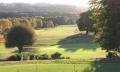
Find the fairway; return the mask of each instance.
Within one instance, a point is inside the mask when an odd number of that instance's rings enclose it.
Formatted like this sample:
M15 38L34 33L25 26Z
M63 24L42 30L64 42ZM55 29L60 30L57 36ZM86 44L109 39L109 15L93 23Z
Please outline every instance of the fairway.
M92 42L93 40L93 36L79 35L80 32L79 31L76 25L63 25L59 26L56 26L58 27L45 29L36 30L36 40L34 45L32 46L38 51L35 54L39 55L44 54L48 54L49 56L54 53L56 52L60 52L62 55L62 56L66 57L70 57L71 59L75 59L88 58L86 59L93 58L104 58L106 53L105 52L103 49L102 51L98 44L96 44ZM2 55L3 53L5 58L5 56L9 56L10 54L14 54L14 53L17 49L18 48L14 48L10 49L12 48L7 49L5 48L3 43L1 43L0 48L1 52L0 50L0 56L2 56L1 58L3 57Z
M3 64L0 64L0 72L120 72L119 67L120 69L120 63L99 63L101 62L96 63L95 59L98 58L105 58L106 53L105 51L101 49L99 45L94 43L93 40L94 40L92 35L87 36L85 35L80 35L80 33L78 30L76 25L61 25L63 26L58 26L54 28L46 29L44 29L36 30L36 39L35 43L32 48L33 48L37 51L33 54L39 55L46 54L50 55L56 52L60 52L62 55L62 57L69 57L71 58L67 60L69 61L63 60L57 60L53 61L49 60L42 60L34 62L31 61L30 63L26 61L25 63L17 63L17 64L14 62L9 62L5 63L1 62ZM12 54L16 53L17 48L5 48L4 43L0 43L0 58L2 59L7 57L11 55ZM91 61L89 63L89 60L93 60ZM30 53L32 53L31 51Z
M83 35L79 35L80 33L80 31L78 29L76 25L62 25L51 29L52 28L48 29L36 30L36 37L37 39L35 45L37 49L39 55L40 54L49 54L49 55L55 52L59 52L62 53L62 56L69 57L73 59L88 58L104 58L106 53L105 52L103 49L102 51L98 44L93 43L94 37L90 35L89 36ZM81 32L81 33L85 33L83 32Z

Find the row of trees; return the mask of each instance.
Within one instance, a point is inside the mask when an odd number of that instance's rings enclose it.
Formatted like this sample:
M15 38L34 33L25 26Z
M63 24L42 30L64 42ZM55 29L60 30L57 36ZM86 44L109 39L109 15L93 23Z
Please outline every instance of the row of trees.
M112 50L112 52L119 53L120 51L120 37L119 39L120 35L120 15L119 17L120 13L120 1L118 0L90 0L89 5L90 5L89 10L90 11L85 12L80 15L80 19L77 22L78 26L80 30L86 30L86 33L89 33L87 32L92 30L95 31L96 34L95 35L96 42L98 42L102 48L103 49L105 49L108 53L109 54Z
M75 24L74 23L69 17L65 16L58 16L53 18L51 17L43 17L39 16L37 17L30 17L16 18L1 19L0 20L0 31L1 33L5 33L13 26L19 25L32 27L36 29L39 28L52 28L56 26L57 25L71 24Z
M34 38L35 32L34 34L34 29L39 28L49 28L53 27L57 25L66 24L68 21L70 25L71 23L72 25L72 22L68 17L64 16L60 16L58 17L53 18L49 17L45 17L47 18L41 17L30 17L26 18L28 17L20 18L12 18L4 19L0 19L0 29L1 33L5 36L5 44L7 48L12 47L17 47L19 51L19 53L21 53L24 46L31 46L34 42L35 39Z

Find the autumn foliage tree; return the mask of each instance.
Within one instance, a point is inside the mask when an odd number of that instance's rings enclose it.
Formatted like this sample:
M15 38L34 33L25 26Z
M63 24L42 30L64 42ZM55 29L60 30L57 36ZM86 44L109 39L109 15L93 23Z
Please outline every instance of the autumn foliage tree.
M4 35L6 35L8 31L12 26L12 22L10 20L6 19L0 19L0 32Z

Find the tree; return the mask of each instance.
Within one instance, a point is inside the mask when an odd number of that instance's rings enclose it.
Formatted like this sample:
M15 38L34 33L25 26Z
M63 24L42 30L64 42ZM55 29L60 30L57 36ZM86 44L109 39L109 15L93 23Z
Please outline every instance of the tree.
M28 27L32 27L32 25L28 19L20 19L19 22L20 20L20 25L23 26Z
M43 21L43 27L49 28L53 28L54 26L53 22L51 18L45 18Z
M42 28L43 27L43 23L42 19L38 18L36 22L37 24L37 28Z
M77 22L78 27L80 31L82 31L86 30L86 34L90 33L88 32L90 31L94 31L93 25L93 21L94 20L90 19L91 12L89 11L85 11L87 12L82 12L84 13L80 14L80 17Z
M5 45L7 45L5 46L9 48L12 47L16 47L14 46L18 47L19 51L19 53L21 53L24 46L28 45L32 45L34 42L34 30L33 29L29 27L19 26L15 26L11 28L7 35Z
M91 17L94 21L95 19L95 23L94 25L97 31L96 36L96 40L100 45L100 46L108 52L112 51L117 52L119 52L120 50L120 37L119 39L120 35L120 15L119 17L120 13L120 1L118 0L91 0L90 3L90 9L92 13Z
M0 32L4 37L5 38L7 33L8 33L9 30L12 26L12 22L10 20L6 19L0 19Z
M67 16L55 16L57 17L53 18L53 23L60 25L63 25L67 23L69 19Z
M29 18L28 19L32 27L35 28L37 27L37 19L33 17Z

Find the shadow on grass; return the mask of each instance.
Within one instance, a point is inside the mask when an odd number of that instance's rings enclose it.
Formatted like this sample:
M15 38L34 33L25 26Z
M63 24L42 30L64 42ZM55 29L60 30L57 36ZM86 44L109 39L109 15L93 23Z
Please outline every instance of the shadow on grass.
M88 50L95 50L100 46L98 45L93 42L94 40L94 36L92 35L87 35L75 34L77 35L73 35L63 39L58 42L59 46L60 44L59 48L63 48L67 50L68 51L75 51L79 49Z
M91 64L89 67L85 68L83 72L120 72L120 59L114 59L116 60L112 59L114 60L102 59L98 61L96 61L92 63Z

